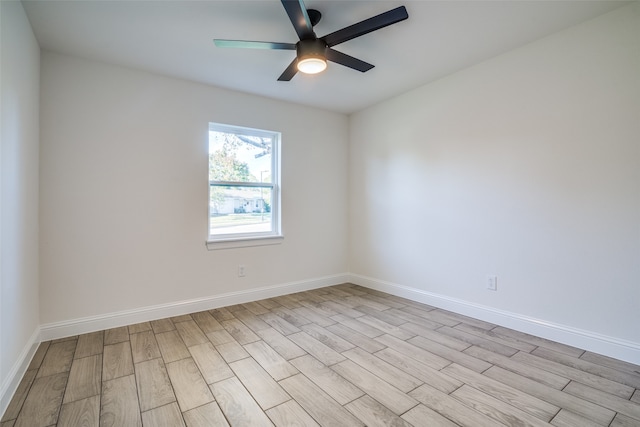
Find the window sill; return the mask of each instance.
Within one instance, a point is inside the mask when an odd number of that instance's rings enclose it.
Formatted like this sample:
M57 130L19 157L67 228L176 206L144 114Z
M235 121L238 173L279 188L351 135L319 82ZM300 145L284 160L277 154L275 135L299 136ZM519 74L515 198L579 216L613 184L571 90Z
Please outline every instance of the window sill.
M226 249L261 246L281 244L284 239L284 235L273 235L275 236L255 237L241 238L235 239L219 240L207 241L206 246L208 250L215 250Z

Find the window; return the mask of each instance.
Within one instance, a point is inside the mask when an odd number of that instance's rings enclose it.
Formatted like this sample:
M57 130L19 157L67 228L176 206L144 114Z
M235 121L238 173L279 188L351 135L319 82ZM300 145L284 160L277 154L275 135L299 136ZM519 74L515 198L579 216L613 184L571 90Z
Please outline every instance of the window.
M279 243L277 239L282 237L280 226L279 157L280 134L275 132L211 123L209 127L209 230L208 245L209 249Z

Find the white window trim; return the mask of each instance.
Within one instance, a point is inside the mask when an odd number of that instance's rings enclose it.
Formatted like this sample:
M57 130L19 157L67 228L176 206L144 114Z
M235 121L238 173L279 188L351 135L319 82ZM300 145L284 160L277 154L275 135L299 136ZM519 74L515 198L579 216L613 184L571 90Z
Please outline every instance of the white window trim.
M280 182L280 146L281 134L277 132L215 123L209 123L209 131L229 133L237 133L248 136L269 137L273 138L271 166L271 184L248 182L228 182L218 181L220 185L227 184L234 186L271 188L273 197L271 206L272 230L268 232L225 234L214 236L210 235L209 223L207 226L208 237L206 244L207 250L213 250L235 248L260 246L281 244L284 238L281 226L281 215L280 211L281 205ZM208 209L207 221L210 221L210 203ZM207 191L210 195L211 181Z
M284 235L280 234L267 237L263 236L259 237L246 237L233 239L210 241L205 242L208 250L214 250L238 248L277 245L282 243L284 239Z

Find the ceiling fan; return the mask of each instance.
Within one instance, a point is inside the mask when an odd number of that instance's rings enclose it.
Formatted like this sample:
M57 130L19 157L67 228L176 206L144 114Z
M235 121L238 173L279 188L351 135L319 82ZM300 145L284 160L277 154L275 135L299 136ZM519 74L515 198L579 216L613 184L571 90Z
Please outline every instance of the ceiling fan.
M313 28L321 19L321 13L314 9L306 9L303 0L280 0L300 40L296 43L287 43L235 40L214 39L215 46L223 48L243 48L289 50L296 50L296 57L280 76L278 81L290 81L298 71L310 74L319 73L327 67L327 61L331 61L362 72L369 70L375 66L368 63L333 49L336 45L404 20L409 17L405 7L401 6L331 33L322 37L317 37Z

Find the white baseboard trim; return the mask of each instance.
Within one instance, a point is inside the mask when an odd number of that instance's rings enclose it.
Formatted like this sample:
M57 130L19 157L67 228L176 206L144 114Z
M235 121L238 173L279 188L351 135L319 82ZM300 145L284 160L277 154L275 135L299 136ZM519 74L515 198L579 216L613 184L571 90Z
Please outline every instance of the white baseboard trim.
M535 318L520 314L497 309L441 295L410 287L355 274L350 274L350 282L362 286L433 306L523 332L621 360L640 365L640 343L633 342Z
M182 301L145 307L100 315L40 325L41 336L44 341L103 330L137 323L208 310L221 307L254 301L348 282L350 277L347 273L294 282L239 291Z
M38 326L29 339L19 356L1 385L0 392L0 418L3 416L25 373L41 341L41 334L40 329Z

